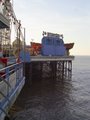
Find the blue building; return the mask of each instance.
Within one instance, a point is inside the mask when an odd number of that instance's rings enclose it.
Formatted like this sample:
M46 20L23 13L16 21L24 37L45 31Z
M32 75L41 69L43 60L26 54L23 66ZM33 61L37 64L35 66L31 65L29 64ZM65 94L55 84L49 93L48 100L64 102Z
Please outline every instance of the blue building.
M64 47L63 35L56 34L50 33L45 33L42 39L42 55L49 56L47 55L52 56L64 56L66 52L65 45Z

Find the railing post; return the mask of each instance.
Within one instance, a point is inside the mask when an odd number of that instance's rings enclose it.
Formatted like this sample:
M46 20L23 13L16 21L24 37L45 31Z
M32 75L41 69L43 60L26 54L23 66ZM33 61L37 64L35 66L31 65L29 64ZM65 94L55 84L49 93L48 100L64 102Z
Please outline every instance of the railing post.
M5 77L7 82L10 84L9 81L9 68L6 68L5 73ZM7 96L9 96L9 87L7 83Z
M16 75L16 85L17 87L18 79L18 65L16 63L15 67Z

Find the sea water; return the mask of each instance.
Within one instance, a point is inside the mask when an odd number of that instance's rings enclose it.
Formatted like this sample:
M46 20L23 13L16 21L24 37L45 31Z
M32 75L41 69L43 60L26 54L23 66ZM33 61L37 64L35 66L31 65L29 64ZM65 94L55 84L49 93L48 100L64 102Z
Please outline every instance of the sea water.
M14 120L90 120L90 56L75 56L75 60L73 61L72 76L68 79L64 79L63 81L60 79L56 80L58 79L53 80L49 78L45 78L40 81L34 81L30 87L27 87L22 90L21 94L17 100L16 103L17 106L21 108L21 110L14 115Z

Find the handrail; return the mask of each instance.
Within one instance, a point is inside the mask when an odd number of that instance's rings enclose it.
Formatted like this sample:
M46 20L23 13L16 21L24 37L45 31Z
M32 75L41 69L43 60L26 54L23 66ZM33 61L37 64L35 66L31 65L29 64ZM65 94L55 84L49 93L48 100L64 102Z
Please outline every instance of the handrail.
M8 116L7 112L2 108L0 106L0 108L2 111L2 113L3 111L5 115Z
M0 117L2 113L6 114L7 116L7 110L5 110L10 107L9 106L9 105L11 101L10 100L10 95L11 97L19 84L21 80L22 82L23 74L23 62L19 62L21 63L18 63L8 66L4 68L0 69L0 72L4 71L5 73L4 74L0 76L0 81L1 79L0 84ZM5 108L5 105L7 105L7 107Z
M0 79L6 83L10 88L12 86L7 82L9 81L7 81L0 76ZM1 81L0 80L0 82L1 82Z
M0 90L0 94L10 102L10 101L7 96L5 96Z
M18 65L24 62L20 62L18 63L14 63L14 64L1 69L0 68L0 72L11 67L15 67L13 66Z

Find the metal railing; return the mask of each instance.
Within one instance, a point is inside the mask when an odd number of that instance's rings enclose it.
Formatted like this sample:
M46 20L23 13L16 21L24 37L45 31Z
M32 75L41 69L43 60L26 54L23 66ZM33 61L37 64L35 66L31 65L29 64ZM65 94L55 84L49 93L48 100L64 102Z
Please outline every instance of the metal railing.
M13 103L15 102L16 98L21 90L25 82L25 79L23 75L23 64L22 62L20 63L14 64L9 66L2 69L0 69L0 120L3 120L1 118L3 117L1 116L6 116L8 113L8 111Z
M0 2L0 13L4 14L3 13L3 6Z
M0 1L0 13L5 17L8 19L10 18L7 16L7 15L9 11L10 6L10 2L3 0L4 1Z

